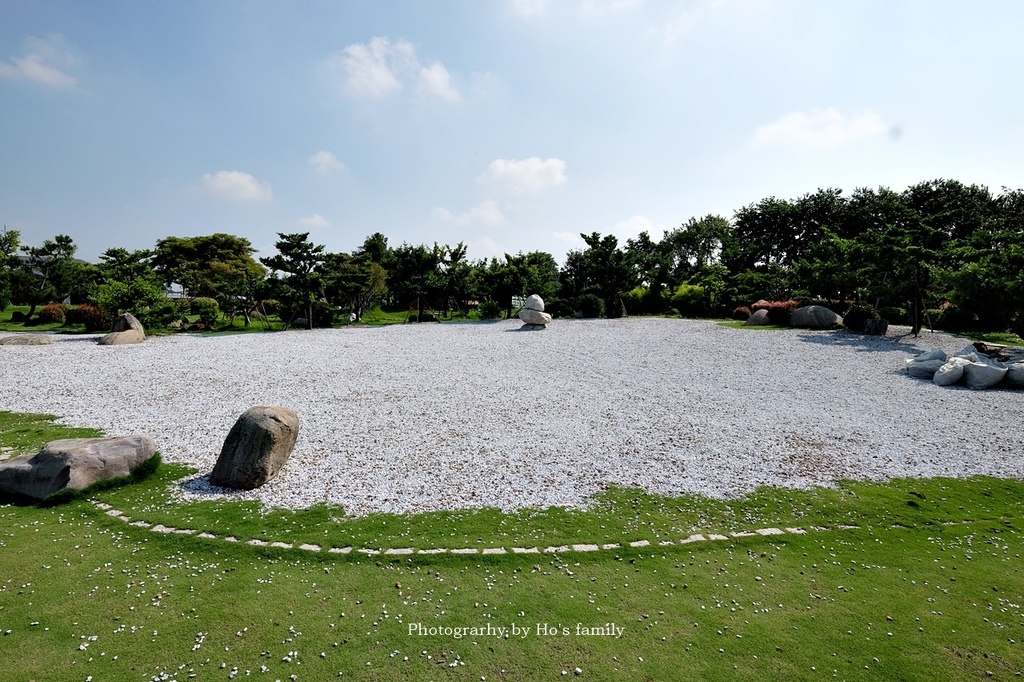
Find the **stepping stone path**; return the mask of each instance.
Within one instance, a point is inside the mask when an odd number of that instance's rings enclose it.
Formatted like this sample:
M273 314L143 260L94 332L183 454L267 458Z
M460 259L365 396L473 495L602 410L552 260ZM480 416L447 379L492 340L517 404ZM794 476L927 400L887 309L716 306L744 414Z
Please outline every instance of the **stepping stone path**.
M404 548L357 548L347 547L328 547L327 552L334 554L349 554L354 551L371 556L382 555L432 555L448 553L459 555L504 555L509 552L505 547L473 548L432 548L426 549ZM768 527L747 531L736 531L727 535L710 533L704 534L693 534L677 541L669 540L659 540L656 545L661 547L703 542L723 541L735 538L778 536L787 534L802 535L807 533L808 529L795 527L780 528ZM239 542L235 536L219 536L206 532L197 533L195 529L180 529L138 520L133 521L123 512L97 500L91 500L94 506L112 518L118 519L133 526L164 534L189 534L201 539ZM510 547L512 554L531 554L577 552L594 552L621 549L621 543L591 544L580 544L545 547ZM292 549L295 545L279 541L262 540L253 538L245 542L252 546ZM816 532L857 529L858 526L839 524L833 528L814 526L809 529ZM300 544L297 549L319 553L324 547L314 544ZM629 547L640 548L653 546L650 540L637 540L627 543Z

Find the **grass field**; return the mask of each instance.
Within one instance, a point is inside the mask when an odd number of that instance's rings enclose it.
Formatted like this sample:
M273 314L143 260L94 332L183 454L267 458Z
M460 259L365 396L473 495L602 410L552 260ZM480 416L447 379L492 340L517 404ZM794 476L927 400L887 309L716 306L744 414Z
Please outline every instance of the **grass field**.
M766 489L744 500L716 501L699 498L658 498L625 488L608 491L588 511L538 510L511 515L488 511L349 519L339 508L269 512L237 502L181 504L168 499L168 482L185 471L170 465L150 481L95 495L135 519L198 531L191 535L156 533L111 517L87 500L52 508L0 505L0 639L5 655L4 680L224 680L248 676L264 680L393 679L536 680L578 676L591 679L1008 679L1024 671L1024 577L1021 526L1024 516L1024 482L991 478L911 480L806 491ZM621 547L593 552L486 555L328 553L328 546L442 548L544 546L572 542L619 543ZM44 417L4 414L0 416L0 446L24 451L65 433ZM728 533L766 526L801 527L808 532L678 544L691 533ZM245 544L248 538L321 545L318 552ZM647 547L629 547L638 538L651 541ZM197 538L201 529L219 538Z

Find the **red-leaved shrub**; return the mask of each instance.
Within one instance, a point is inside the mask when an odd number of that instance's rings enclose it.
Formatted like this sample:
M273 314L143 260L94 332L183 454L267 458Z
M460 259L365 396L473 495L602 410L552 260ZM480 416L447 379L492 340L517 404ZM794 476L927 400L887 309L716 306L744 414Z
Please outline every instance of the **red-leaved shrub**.
M78 325L84 325L86 331L92 332L109 330L113 323L114 317L97 306L90 304L82 304L78 306L70 309L66 312L66 319L69 324Z
M38 312L38 319L40 324L51 324L55 323L64 324L66 320L66 307L57 303L51 303L42 307Z
M751 309L755 311L762 309L768 309L768 318L771 324L783 326L788 325L791 312L796 309L800 305L799 301L792 300L767 302L769 301L760 300L752 305Z

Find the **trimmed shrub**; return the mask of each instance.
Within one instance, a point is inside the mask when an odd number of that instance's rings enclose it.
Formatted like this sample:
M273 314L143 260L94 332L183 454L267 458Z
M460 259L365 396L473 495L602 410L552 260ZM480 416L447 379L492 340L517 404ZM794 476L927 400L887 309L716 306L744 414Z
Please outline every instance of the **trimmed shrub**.
M205 328L211 328L216 324L219 314L219 307L215 299L203 297L198 297L191 300L191 313L199 316L199 323L203 324Z
M878 316L887 320L892 324L907 325L911 324L910 314L905 308L893 306L885 306L878 309ZM934 324L934 316L933 321Z
M109 330L113 324L115 317L111 314L94 305L86 303L72 308L66 312L66 323L73 325L83 325L88 332L93 332Z
M259 310L269 316L279 313L281 306L280 300L272 299L267 299L261 301L258 305Z
M732 319L742 321L748 320L752 313L750 308L746 306L737 306L732 313Z
M605 303L600 297L592 293L588 293L580 297L579 302L580 313L583 318L592 319L602 317L605 309Z
M682 283L673 292L670 299L671 306L679 310L681 315L685 317L691 317L700 316L705 313L704 298L704 288L698 285L694 285L687 283Z
M478 307L478 312L481 319L491 320L500 318L504 311L500 303L494 300L488 299L481 302Z
M865 323L869 319L877 319L879 315L871 304L861 303L852 305L843 317L845 326L852 331L863 332Z
M793 310L800 306L799 301L790 299L785 301L769 301L760 300L751 306L751 312L763 309L767 309L769 322L774 325L785 326L789 325L790 316Z
M55 303L51 303L42 307L38 313L38 319L41 324L52 324L54 323L65 324L66 320L66 309L63 305Z
M27 321L27 316L25 312L20 310L16 310L12 312L11 319L12 322L19 322L23 323Z
M554 297L545 300L545 312L549 314L554 318L567 317L573 315L571 310L563 299Z
M622 301L629 312L636 314L648 312L646 308L648 290L644 287L640 286L622 294Z

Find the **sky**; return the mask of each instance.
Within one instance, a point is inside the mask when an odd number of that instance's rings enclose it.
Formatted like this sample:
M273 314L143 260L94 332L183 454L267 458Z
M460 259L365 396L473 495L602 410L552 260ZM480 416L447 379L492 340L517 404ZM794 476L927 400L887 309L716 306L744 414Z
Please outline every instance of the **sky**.
M566 252L585 247L579 233L615 234L622 242L646 230L655 240L695 216L724 215L768 197L794 199L821 188L903 187L941 177L1000 190L1024 187L1024 63L1024 3L1019 0L844 0L367 0L153 0L0 0L0 222L31 246L62 233L72 236L81 258L94 261L106 248L149 249L161 238L224 232L248 238L261 255L272 255L278 233L306 232L329 251L352 251L377 231L391 244L466 244L471 260L544 250L563 263Z

